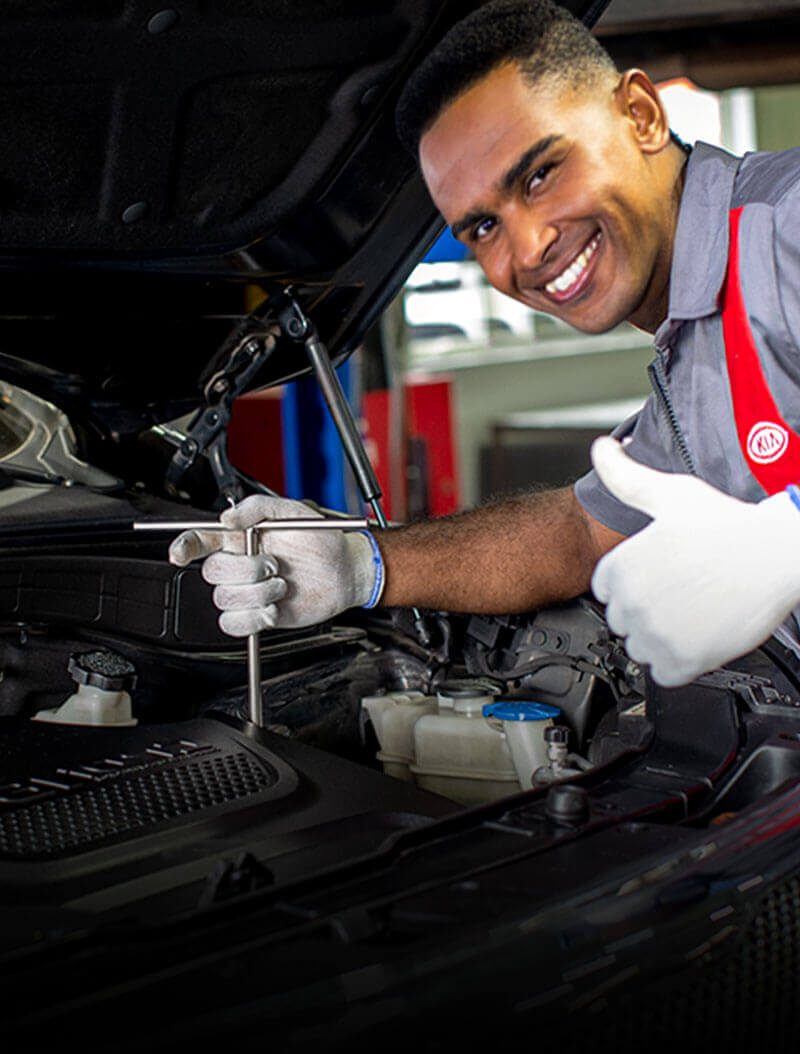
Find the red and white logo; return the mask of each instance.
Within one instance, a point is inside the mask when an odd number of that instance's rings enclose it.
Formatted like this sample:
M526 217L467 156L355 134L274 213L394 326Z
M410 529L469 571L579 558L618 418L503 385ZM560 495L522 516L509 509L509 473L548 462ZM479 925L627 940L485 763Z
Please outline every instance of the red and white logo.
M766 464L774 462L782 456L788 447L789 435L785 428L773 422L763 421L755 424L750 431L747 438L747 454L754 461L761 464Z

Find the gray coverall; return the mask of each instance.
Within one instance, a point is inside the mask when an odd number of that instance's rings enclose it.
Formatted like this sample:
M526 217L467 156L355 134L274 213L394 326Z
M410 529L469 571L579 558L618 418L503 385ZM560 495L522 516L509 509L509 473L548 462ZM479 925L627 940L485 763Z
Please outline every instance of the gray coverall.
M767 496L744 460L736 430L718 302L727 267L729 211L744 205L740 228L741 284L751 328L767 383L781 414L794 432L800 431L800 148L778 153L755 153L739 158L700 142L689 157L678 219L671 270L668 317L655 333L656 358L649 370L654 391L640 412L613 432L617 438L632 437L626 451L644 464L669 472L691 472L729 494L748 501L758 501ZM648 516L623 504L606 490L592 470L575 484L576 497L595 519L624 534L630 535L649 523ZM800 607L775 635L800 656Z

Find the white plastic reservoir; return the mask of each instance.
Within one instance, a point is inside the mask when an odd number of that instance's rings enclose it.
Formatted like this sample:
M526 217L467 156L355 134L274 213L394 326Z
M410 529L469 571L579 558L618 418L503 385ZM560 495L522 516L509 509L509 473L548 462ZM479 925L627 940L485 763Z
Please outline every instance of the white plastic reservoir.
M437 702L435 697L427 697L420 691L398 692L380 696L362 698L362 706L368 713L381 747L376 756L381 763L386 774L407 781L414 781L409 767L414 761L414 727L420 716L436 711Z
M398 692L362 699L362 705L370 715L381 748L377 754L386 774L415 782L421 787L468 805L495 799L530 789L532 772L547 762L544 730L561 713L557 708L534 703L497 702L484 685L461 681L443 685L435 698L418 692Z
M533 773L548 762L545 730L552 725L561 712L558 708L542 703L511 701L498 701L483 707L484 716L492 723L496 722L503 729L520 783L521 789L528 790L533 786Z
M409 768L419 786L465 804L473 804L513 794L519 790L518 779L505 734L483 717L483 707L494 702L494 697L478 687L472 689L466 687L453 691L445 689L437 695L438 710L419 718L414 727L415 762Z

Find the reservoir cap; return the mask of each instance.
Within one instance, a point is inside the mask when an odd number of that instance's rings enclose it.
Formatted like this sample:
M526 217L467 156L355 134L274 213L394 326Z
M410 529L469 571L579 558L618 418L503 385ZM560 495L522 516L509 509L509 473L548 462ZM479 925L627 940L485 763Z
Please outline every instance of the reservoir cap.
M545 704L532 702L500 701L484 705L482 714L486 717L493 717L500 720L519 721L538 721L557 718L562 713L559 708Z
M68 661L68 673L77 684L87 685L111 692L132 691L136 684L136 669L130 662L117 653L103 649L93 651L73 654Z

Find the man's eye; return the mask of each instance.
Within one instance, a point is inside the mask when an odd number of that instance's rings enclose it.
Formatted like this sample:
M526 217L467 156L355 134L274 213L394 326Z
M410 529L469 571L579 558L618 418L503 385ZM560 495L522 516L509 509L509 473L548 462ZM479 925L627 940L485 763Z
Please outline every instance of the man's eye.
M532 173L528 179L526 186L526 190L530 192L537 189L543 182L553 167L552 162L542 166Z
M480 240L488 236L495 227L497 223L496 219L492 217L487 217L475 226L472 230L472 236L473 240Z

